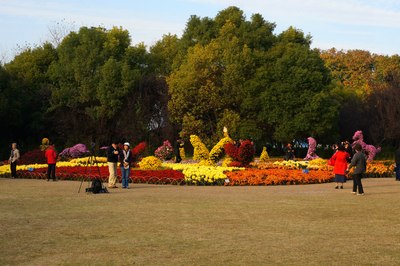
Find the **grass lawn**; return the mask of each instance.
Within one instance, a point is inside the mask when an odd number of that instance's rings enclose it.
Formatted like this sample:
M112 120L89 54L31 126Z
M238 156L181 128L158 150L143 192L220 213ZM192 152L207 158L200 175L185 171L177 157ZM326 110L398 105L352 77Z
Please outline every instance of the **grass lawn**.
M345 184L345 190L335 190L333 183L312 185L253 187L217 187L134 185L130 190L114 189L108 194L77 194L80 182L69 181L49 182L42 180L0 179L0 265L165 265L363 265L400 265L400 183L391 179L363 179L366 196L355 196L351 194L352 181Z

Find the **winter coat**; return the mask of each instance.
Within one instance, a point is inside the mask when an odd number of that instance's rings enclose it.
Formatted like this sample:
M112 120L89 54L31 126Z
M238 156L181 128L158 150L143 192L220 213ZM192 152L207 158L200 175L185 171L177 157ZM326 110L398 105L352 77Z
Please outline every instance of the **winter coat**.
M343 151L337 151L331 158L330 160L332 165L334 166L334 171L333 169L334 174L343 175L345 175L345 172L347 168L347 161L350 156L347 152Z
M349 168L350 169L353 167L355 167L354 174L361 174L366 172L366 156L363 152L359 151L357 151L354 155L351 161Z
M45 156L47 160L47 164L56 164L57 155L55 150L53 146L49 146L46 150L45 152Z

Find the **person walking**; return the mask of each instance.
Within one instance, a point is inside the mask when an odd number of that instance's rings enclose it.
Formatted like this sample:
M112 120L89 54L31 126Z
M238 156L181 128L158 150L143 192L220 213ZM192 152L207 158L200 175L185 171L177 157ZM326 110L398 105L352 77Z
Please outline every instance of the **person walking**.
M338 144L338 149L332 157L330 159L328 163L334 167L333 171L335 175L335 179L336 185L335 189L338 189L340 183L340 189L343 189L343 184L346 180L346 175L345 177L347 166L347 161L350 156L345 150L344 146L340 144L339 146Z
M395 160L396 168L395 166L396 172L395 170L396 174L396 181L400 181L400 147L396 150L395 155Z
M350 164L347 169L349 172L352 167L356 167L353 173L353 189L352 193L355 194L360 195L364 195L364 192L362 184L361 179L366 171L366 157L364 153L362 152L362 148L360 144L355 144L355 149L356 153L354 154ZM357 192L358 189L358 194Z
M56 181L56 177L55 175L56 169L57 153L56 153L54 144L50 144L47 148L45 152L45 156L47 160L48 167L47 174L47 181L51 180L50 179L50 178L54 181Z
M17 150L17 145L16 143L12 143L12 147L9 159L11 173L11 177L13 178L17 178L16 169L18 161L20 158L20 153L18 149Z
M106 154L107 152L107 160L109 171L108 189L109 188L117 188L116 184L117 178L117 165L119 158L119 154L120 152L116 142L114 141L108 148Z
M120 164L122 179L122 188L126 188L127 189L129 188L130 172L131 164L133 160L132 153L130 150L130 143L125 141L123 149L119 156Z

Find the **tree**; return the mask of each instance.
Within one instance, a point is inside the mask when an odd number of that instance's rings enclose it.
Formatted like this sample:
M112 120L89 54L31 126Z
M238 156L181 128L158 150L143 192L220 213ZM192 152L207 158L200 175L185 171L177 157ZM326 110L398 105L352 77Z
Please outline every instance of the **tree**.
M305 37L300 31L290 28L278 36L278 43L267 52L265 64L257 74L257 85L265 87L259 89L262 108L260 114L259 119L273 128L274 139L281 141L287 141L301 136L305 137L313 133L321 135L325 134L332 129L331 123L334 123L337 116L337 104L329 99L329 95L327 91L330 81L328 72L319 56L318 51L310 49L310 36ZM321 116L321 109L326 109L329 115Z
M189 115L194 119L186 119L182 129L187 134L196 133L203 137L207 136L206 143L210 142L210 135L216 139L217 125L218 121L222 116L223 110L229 110L236 111L240 106L240 102L243 97L243 85L252 68L252 60L250 51L246 45L240 45L240 40L235 36L236 26L228 21L220 31L218 38L214 39L208 44L204 46L198 44L188 50L185 60L178 69L174 69L171 74L167 79L169 87L170 100L168 103L169 112L171 120L178 124L182 124L184 116ZM204 124L202 132L192 132L188 129L194 126L187 122L197 123L200 119Z
M6 119L2 120L8 123L8 139L11 138L20 140L20 144L29 143L34 143L43 137L43 134L47 134L51 133L51 121L47 115L46 111L49 105L50 87L50 81L47 72L52 62L56 60L57 56L54 47L47 42L42 45L32 49L28 48L15 57L11 62L5 65L5 69L8 80L4 88L4 93L7 100L6 113Z

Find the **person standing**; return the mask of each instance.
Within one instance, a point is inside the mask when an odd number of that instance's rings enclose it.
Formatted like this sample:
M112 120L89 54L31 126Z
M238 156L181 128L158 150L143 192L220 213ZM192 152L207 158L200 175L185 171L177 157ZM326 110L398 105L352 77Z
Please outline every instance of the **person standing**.
M284 151L285 149L285 155L284 160L293 160L295 159L294 150L291 143L288 143L285 148Z
M345 174L346 174L347 165L347 161L350 156L345 150L345 148L343 145L339 145L338 148L337 152L333 155L329 161L332 166L334 167L333 171L335 175L335 179L336 185L335 189L338 189L340 183L340 189L343 189L343 183L345 182L346 178Z
M16 143L12 143L12 147L9 159L11 174L12 179L17 177L16 173L16 169L17 163L20 158L20 153L18 149L17 150L17 145Z
M395 170L396 174L396 181L400 181L400 147L396 150L395 155L396 171Z
M122 178L122 188L124 188L128 189L129 187L130 172L131 164L133 160L132 153L130 150L130 143L126 142L125 141L124 146L122 152L121 152L119 157L120 161L121 172Z
M348 163L352 162L351 161L351 159L353 155L353 150L351 146L349 140L348 142L347 140L343 142L344 147L346 152L349 154Z
M178 139L175 143L174 147L175 159L175 163L180 163L182 160L181 153L180 155L181 148L185 147L184 146L184 143L182 139Z
M354 154L350 164L347 169L349 172L352 167L356 167L355 168L353 175L353 189L352 193L355 194L360 195L364 195L364 192L362 184L361 179L366 171L366 157L364 153L362 152L362 148L360 144L356 143L355 148L356 153ZM358 192L357 194L357 190L358 188Z
M119 149L116 142L115 141L108 147L107 152L107 159L109 171L109 175L108 186L110 188L117 188L116 184L117 178L117 165L119 158Z
M55 150L54 144L50 144L47 148L45 152L45 156L47 160L48 167L47 174L47 181L49 181L51 177L53 181L56 181L55 170L56 172L56 166L57 154Z

